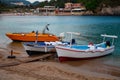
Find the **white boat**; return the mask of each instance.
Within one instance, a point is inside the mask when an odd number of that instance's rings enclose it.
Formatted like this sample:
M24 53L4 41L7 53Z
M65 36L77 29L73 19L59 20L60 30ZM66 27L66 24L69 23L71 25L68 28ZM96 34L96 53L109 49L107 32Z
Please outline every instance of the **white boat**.
M55 45L64 45L68 43L66 43L62 42L64 43L57 41L55 42L24 42L23 45L25 49L29 56L39 54L43 54L52 52L56 52Z
M100 35L104 37L103 40L103 42L98 44L94 44L84 45L71 45L59 46L55 46L56 48L57 53L59 60L60 61L73 60L82 59L89 58L93 58L107 55L113 52L115 47L113 44L114 40L114 38L117 38L117 36L109 35ZM105 39L106 37L113 38L112 43L109 42L111 41L105 41Z

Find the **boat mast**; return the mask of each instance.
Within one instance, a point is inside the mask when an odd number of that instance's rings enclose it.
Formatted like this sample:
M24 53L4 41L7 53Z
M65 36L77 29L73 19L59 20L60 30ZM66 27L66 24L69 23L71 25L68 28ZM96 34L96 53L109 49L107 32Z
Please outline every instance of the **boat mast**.
M38 29L36 32L36 38L35 42L37 45L38 39Z
M47 24L43 30L42 32L44 35L46 28L49 32L48 26L51 24Z

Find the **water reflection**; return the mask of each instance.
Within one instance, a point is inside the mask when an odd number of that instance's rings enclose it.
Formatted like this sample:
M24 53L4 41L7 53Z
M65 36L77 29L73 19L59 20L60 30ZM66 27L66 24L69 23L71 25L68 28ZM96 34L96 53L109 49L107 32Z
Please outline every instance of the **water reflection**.
M7 46L7 48L15 51L19 51L24 52L25 51L23 46L22 43L23 42L10 42Z

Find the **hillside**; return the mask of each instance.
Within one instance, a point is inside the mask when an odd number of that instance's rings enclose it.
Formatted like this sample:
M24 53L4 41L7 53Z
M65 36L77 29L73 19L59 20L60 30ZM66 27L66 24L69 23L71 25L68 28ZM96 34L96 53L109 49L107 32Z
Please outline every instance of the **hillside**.
M92 12L92 14L95 15L120 15L120 0L88 0L90 1L86 0L77 0L77 2L82 2L86 7L88 11L93 11ZM88 12L88 13L89 13L90 12Z
M3 11L3 9L10 8L10 6L9 8L11 2L22 2L26 5L33 5L26 8L34 8L48 6L53 6L61 8L64 8L65 7L65 3L69 2L74 3L81 3L85 6L87 10L85 14L84 12L84 15L120 15L120 0L49 0L51 1L46 0L42 2L39 2L36 0L37 1L32 4L28 1L26 0L0 0L0 10ZM9 7L6 7L7 6Z
M24 0L0 0L0 1L2 4L11 5L11 3L22 2L26 5L32 4L28 1Z

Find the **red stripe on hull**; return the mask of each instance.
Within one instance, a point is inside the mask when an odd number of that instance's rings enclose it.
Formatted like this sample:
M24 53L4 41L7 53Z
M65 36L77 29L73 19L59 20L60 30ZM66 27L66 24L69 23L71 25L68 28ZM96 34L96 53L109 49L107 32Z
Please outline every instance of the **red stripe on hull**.
M68 61L73 61L80 60L80 58L75 58L63 57L59 57L59 61L61 62Z
M105 55L101 56L95 57L90 57L86 58L88 57L84 58L78 58L66 57L58 57L60 62L69 61L74 61L81 60L92 59L99 58L104 56L111 55L113 53Z

